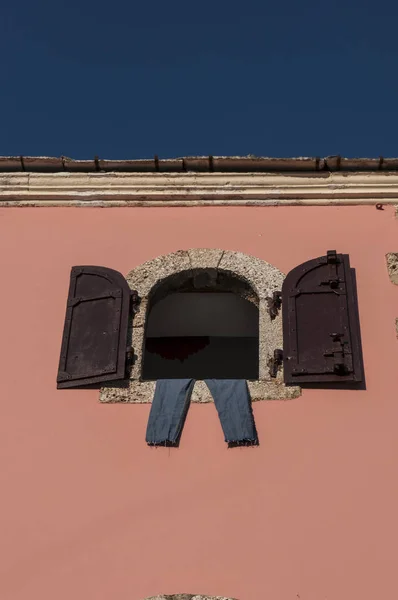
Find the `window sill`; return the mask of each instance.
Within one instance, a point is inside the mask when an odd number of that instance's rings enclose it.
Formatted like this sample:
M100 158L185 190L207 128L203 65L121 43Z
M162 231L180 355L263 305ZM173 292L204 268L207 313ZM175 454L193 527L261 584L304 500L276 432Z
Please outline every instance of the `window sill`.
M100 402L105 403L151 403L153 399L155 388L155 381L124 380L119 382L115 382L111 385L102 387L100 393ZM286 386L279 377L277 379L267 380L248 381L248 385L251 398L253 402L264 400L287 400L296 398L301 395L301 388L297 386ZM214 401L207 386L204 381L198 380L195 384L192 395L191 402L198 403L209 403Z

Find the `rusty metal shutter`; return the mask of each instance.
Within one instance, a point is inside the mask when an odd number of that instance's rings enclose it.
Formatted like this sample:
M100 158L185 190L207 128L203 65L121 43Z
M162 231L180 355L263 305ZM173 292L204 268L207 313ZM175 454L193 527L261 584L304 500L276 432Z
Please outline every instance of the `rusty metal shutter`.
M116 271L104 267L88 266L76 266L71 269L70 283L57 381L57 388L68 388L125 378L127 336L130 300L130 290L124 277Z
M334 384L344 382L358 383L363 381L363 371L359 319L356 293L355 270L350 268L349 256L332 250L325 256L311 260L293 269L286 277L282 290L282 304L284 348L284 383L300 385L304 383Z

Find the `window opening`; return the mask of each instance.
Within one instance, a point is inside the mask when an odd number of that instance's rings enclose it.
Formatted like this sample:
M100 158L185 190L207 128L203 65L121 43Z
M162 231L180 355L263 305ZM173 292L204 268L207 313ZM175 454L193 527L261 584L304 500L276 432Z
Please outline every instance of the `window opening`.
M151 380L173 378L220 379L258 379L259 369L259 311L256 304L231 291L174 291L149 306L144 347L143 380Z

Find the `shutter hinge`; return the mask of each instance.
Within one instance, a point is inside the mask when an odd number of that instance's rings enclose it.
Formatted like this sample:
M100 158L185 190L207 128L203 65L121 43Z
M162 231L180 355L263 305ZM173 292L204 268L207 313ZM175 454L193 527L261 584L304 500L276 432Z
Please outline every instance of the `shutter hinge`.
M276 349L275 348L273 357L269 359L269 372L271 377L274 378L277 376L277 373L283 362L283 351L280 349Z
M331 279L323 280L320 283L320 285L328 285L332 288L338 288L341 281L342 282L344 281L338 278L329 278Z
M340 375L345 375L349 373L353 372L352 365L352 356L347 347L349 343L343 341L344 334L340 333L333 333L329 335L331 336L335 346L331 350L327 350L324 354L325 357L329 357L333 358L333 369L335 374Z
M135 356L134 354L134 350L132 346L128 346L126 350L126 364L125 362L126 370L126 375L128 378L130 374L130 370L134 363Z
M330 250L328 251L327 252L327 263L330 264L336 264L338 263L338 259L337 255L336 250Z
M130 304L133 314L137 313L141 302L141 298L139 296L137 291L135 290L131 290L130 293Z
M272 298L267 298L268 306L268 310L271 320L274 320L278 314L282 304L282 294L280 291L277 291L273 292Z
M337 266L340 262L339 258L335 250L329 250L327 253L328 276L327 280L322 280L319 285L329 285L333 289L338 288L341 281L342 281L338 276Z

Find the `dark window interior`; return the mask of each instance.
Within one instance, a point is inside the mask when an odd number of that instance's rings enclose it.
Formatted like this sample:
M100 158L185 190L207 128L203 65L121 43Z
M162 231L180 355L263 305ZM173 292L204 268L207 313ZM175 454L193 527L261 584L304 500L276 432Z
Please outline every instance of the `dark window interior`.
M167 378L187 378L204 379L208 378L227 379L258 379L259 359L259 312L256 305L232 292L185 291L170 293L155 303L150 308L147 319L143 371L143 380L153 380Z

